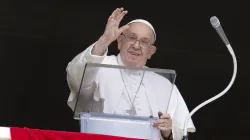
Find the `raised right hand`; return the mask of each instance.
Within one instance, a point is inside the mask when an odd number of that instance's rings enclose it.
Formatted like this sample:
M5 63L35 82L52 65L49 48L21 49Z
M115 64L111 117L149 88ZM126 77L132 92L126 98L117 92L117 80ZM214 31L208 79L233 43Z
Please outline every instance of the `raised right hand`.
M123 18L127 12L128 11L123 11L123 8L116 8L118 9L114 10L112 14L108 19L104 33L99 39L96 43L91 53L94 55L97 55L102 56L107 49L110 44L117 39L122 32L129 28L129 26L127 25L125 25L119 28L120 23Z
M104 41L111 43L117 39L122 32L129 28L129 26L127 25L125 25L119 28L120 23L123 18L128 12L129 11L124 11L124 9L122 8L116 8L118 9L114 10L112 14L108 19L104 33L102 37L106 40Z

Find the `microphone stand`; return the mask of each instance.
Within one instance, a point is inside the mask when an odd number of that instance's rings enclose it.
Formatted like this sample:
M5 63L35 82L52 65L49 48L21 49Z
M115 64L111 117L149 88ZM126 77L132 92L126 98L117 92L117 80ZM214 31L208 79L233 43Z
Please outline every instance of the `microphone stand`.
M222 92L215 96L207 100L199 105L190 112L185 121L184 128L184 132L183 132L184 134L182 140L188 140L188 136L187 127L189 121L192 115L198 110L208 104L214 101L224 95L231 87L235 80L237 71L237 62L236 57L232 48L230 44L231 43L226 43L228 44L225 44L232 57L233 61L233 73L230 83L228 85ZM212 17L212 18L216 18L218 20L216 17Z

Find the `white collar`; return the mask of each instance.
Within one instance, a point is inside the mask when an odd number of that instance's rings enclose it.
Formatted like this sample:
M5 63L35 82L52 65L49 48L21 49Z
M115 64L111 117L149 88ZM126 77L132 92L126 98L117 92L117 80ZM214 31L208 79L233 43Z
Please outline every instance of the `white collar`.
M126 69L123 70L123 71L130 75L140 75L141 76L143 72L144 71L137 71ZM122 61L120 54L118 54L117 57L117 61L118 65L125 66L125 65Z

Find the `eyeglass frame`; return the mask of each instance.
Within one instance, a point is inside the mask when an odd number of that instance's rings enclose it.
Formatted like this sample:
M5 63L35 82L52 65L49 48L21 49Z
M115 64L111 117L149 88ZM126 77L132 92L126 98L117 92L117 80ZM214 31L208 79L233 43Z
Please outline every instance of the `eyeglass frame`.
M128 37L128 35L124 33L120 34L123 35L126 37L126 41L132 44L135 44L138 40L139 42L140 47L148 49L152 47L153 45L153 43L151 43L152 41L151 42L149 38L149 42L150 42L148 46L146 47L142 45L141 46L141 41L143 40L139 39L141 40L136 39L138 38L136 34L136 38L135 41L131 41L131 39L129 42Z

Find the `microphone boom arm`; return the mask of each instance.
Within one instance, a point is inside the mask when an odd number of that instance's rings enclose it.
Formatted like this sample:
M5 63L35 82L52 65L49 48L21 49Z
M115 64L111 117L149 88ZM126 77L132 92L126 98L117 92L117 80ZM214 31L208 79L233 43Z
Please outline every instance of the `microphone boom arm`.
M188 123L192 115L198 110L208 104L214 101L222 96L230 89L234 82L236 77L237 71L237 62L235 54L229 42L226 45L226 46L232 57L233 61L233 65L234 65L233 69L233 73L230 83L228 85L222 92L215 96L207 100L199 105L190 112L185 121L184 127L184 131L183 140L188 140L188 134L187 129ZM226 42L223 39L224 43Z

